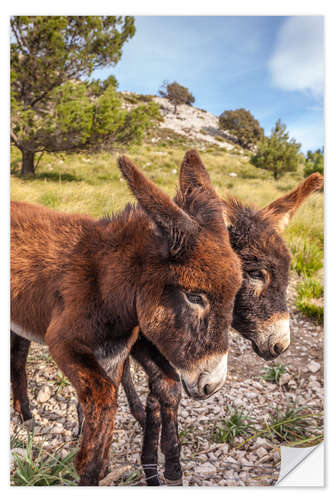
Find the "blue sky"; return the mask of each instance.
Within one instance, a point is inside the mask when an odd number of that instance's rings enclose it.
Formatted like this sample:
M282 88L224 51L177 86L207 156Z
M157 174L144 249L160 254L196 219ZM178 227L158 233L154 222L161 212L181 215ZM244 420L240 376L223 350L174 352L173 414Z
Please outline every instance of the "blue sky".
M139 16L135 18L136 34L124 47L122 58L116 67L110 67L94 73L94 78L105 78L111 74L115 75L119 82L119 89L142 93L156 94L163 80L175 81L189 88L196 100L194 105L205 109L218 116L227 109L247 108L258 119L268 136L278 117L286 124L291 136L302 143L302 151L321 147L324 142L324 124L323 81L324 75L323 18L318 16L296 16L292 17L260 16Z

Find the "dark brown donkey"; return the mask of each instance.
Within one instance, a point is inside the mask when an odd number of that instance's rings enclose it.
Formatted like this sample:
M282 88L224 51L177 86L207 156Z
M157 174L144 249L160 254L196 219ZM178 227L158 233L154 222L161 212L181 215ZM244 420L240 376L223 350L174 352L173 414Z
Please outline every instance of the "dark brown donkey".
M221 216L221 201L213 189L202 185L179 194L176 203L145 177L130 160L123 157L119 159L119 167L140 205L129 207L106 223L85 216L61 214L44 208L13 201L11 219L11 328L13 352L19 352L22 360L31 340L47 343L53 358L75 388L85 417L80 450L75 458L81 485L96 485L107 469L117 402L117 390L124 362L138 333L137 324L143 334L178 371L190 395L199 398L207 397L222 386L226 377L228 345L228 331L231 324L235 296L241 284L241 272L239 259L230 246L228 231ZM14 407L23 413L27 408L27 401L22 401L22 390L26 391L26 380L20 388L19 364L14 362L11 367ZM186 177L186 169L197 170L196 153L188 152L180 177Z
M236 296L232 326L251 342L255 352L266 360L273 359L283 352L289 345L290 340L289 327L289 319L286 302L286 295L290 257L282 239L279 235L302 203L312 192L323 187L323 176L314 173L292 191L261 210L247 206L232 198L224 202L225 221L228 227L232 246L241 259L243 270L243 280L242 285ZM145 412L136 393L127 363L122 380L132 413L144 429L144 440L142 452L142 462L149 485L160 485L157 470L157 454L161 424L162 424L161 447L165 457L165 479L170 484L181 484L180 447L177 425L177 413L181 395L181 387L177 373L163 356L150 342L140 336L130 353L142 366L149 376L149 393ZM192 183L209 183L206 171L199 164L189 179L181 179L181 188L185 193ZM190 173L191 169L187 168L182 171ZM198 177L200 170L203 175Z

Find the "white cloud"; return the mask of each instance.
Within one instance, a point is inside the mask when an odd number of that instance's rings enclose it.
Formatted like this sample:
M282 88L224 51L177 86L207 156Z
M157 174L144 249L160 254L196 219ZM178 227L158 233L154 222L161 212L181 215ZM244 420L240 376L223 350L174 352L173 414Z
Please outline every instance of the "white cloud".
M316 97L321 97L323 93L324 65L323 32L323 17L319 16L298 16L289 18L284 22L278 35L277 44L274 52L268 64L272 79L272 84L283 90L309 92Z

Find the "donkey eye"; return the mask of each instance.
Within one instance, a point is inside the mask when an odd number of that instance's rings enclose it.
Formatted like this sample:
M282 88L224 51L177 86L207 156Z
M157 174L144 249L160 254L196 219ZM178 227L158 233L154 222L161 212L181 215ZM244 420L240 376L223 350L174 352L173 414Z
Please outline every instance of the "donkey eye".
M255 279L259 279L263 281L265 281L265 277L263 273L262 272L258 270L253 270L255 271L249 271L248 274L251 278Z
M205 307L205 304L201 294L196 293L192 292L185 292L186 297L190 303L195 304L202 306L200 307Z

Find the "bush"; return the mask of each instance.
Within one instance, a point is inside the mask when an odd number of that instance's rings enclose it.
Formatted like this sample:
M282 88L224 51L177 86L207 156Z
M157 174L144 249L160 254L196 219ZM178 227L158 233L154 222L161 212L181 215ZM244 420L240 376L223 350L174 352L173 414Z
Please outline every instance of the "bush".
M324 174L324 149L322 146L322 149L318 149L314 152L309 151L307 152L307 156L305 160L304 172L304 177L307 177L313 173L318 172L322 175Z
M250 111L241 108L236 110L227 110L222 113L219 118L219 125L222 130L226 130L237 138L241 146L245 148L249 148L264 137L264 130L260 126L259 122L254 118Z
M250 161L255 167L271 171L275 180L281 177L284 173L296 171L300 161L300 156L299 151L301 144L296 143L295 139L289 139L289 135L286 129L286 125L282 124L280 120L278 120L269 138L266 137L258 143L256 153L252 155Z

